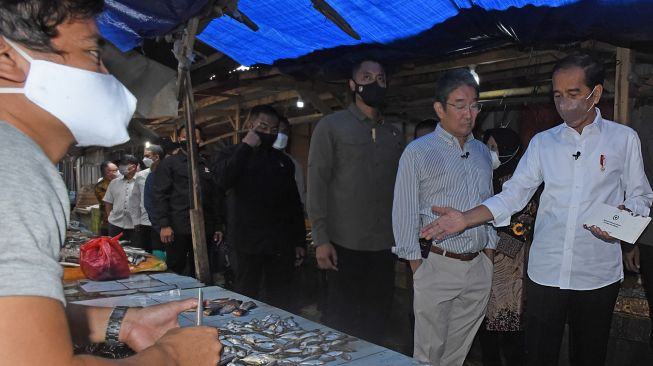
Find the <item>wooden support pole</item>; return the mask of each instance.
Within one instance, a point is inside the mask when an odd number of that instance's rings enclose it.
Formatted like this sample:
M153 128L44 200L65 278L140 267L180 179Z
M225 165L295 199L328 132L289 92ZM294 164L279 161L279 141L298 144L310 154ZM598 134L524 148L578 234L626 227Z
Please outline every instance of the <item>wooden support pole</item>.
M619 123L630 125L631 106L630 99L630 85L629 76L632 70L632 49L618 47L616 51L616 58L617 62L616 66L615 83L614 112L614 120Z
M237 106L235 118L234 133L232 137L232 143L235 145L239 143L239 137L238 132L240 131L241 127L241 111L240 104Z
M201 189L199 175L199 151L195 136L195 103L190 74L190 61L188 56L193 48L195 37L198 27L199 20L196 16L189 21L183 39L183 48L178 57L179 63L178 72L179 92L183 94L183 105L187 138L187 145L190 197L190 207L189 211L196 278L207 285L213 284L209 266L205 225L203 211Z

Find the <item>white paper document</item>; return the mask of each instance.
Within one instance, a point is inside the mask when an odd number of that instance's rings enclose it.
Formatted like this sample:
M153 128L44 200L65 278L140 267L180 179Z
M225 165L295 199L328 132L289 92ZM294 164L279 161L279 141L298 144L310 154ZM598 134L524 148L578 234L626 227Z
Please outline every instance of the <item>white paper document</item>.
M596 226L602 230L607 232L613 237L626 242L634 244L639 237L651 221L650 217L635 216L635 214L604 204L599 204L590 216L589 220L585 224L588 226Z

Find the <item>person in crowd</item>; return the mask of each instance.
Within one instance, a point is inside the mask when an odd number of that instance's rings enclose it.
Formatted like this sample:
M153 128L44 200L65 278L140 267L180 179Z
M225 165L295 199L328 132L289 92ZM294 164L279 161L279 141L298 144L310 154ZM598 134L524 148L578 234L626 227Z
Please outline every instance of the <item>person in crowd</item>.
M248 296L261 299L270 304L291 311L295 310L291 286L294 267L300 265L305 255L305 231L303 211L295 179L295 165L287 155L273 147L279 131L279 116L271 106L261 105L253 108L246 123L249 130L242 142L225 149L217 156L213 170L218 191L226 193L227 199L227 209L226 220L228 224L227 239L235 252L237 266L235 283L236 291ZM258 294L262 284L265 292L265 298Z
M145 206L145 185L149 176L159 163L164 154L162 148L158 145L150 145L143 150L144 152L142 162L146 168L146 169L137 172L135 176L136 181L140 195L140 221L136 231L139 237L139 241L142 248L151 253L156 246L156 250L161 250L160 239L153 240L152 224Z
M135 178L139 162L135 156L127 154L122 157L119 163L119 171L123 177L112 180L103 199L105 206L105 211L108 218L109 225L108 229L110 237L123 233L121 240L126 240L131 241L131 245L139 247L140 245L136 232L136 228L140 223L141 218L140 207L140 192Z
M0 205L5 213L0 223L0 229L5 237L0 242L0 330L6 336L0 337L0 350L3 365L215 365L219 362L221 347L214 327L193 327L180 329L177 320L181 312L196 307L196 300L179 301L143 308L102 308L66 303L62 283L62 268L58 262L70 216L67 190L55 165L64 157L71 146L117 145L128 141L127 126L135 109L136 100L127 89L108 73L102 62L99 35L95 19L103 9L103 0L25 0L2 2L0 6L0 121L0 156L4 162L0 167ZM120 361L73 354L73 344L98 343L104 341L114 344L123 341L138 354Z
M472 135L472 131L482 106L478 101L479 86L467 69L457 69L445 73L436 83L434 108L440 120L434 132L410 143L401 157L395 188L392 216L397 256L409 261L413 272L415 326L414 339L414 359L436 365L462 365L483 319L490 292L494 251L497 241L496 231L489 225L480 225L440 241L423 243L423 251L419 239L421 227L434 219L429 209L433 203L467 209L492 196L492 159L489 149Z
M328 297L322 320L329 326L376 343L382 342L393 298L395 257L390 253L393 243L391 215L393 190L398 163L404 146L404 138L396 128L382 117L379 110L386 92L386 75L383 65L373 60L365 59L353 66L349 87L354 95L354 102L346 109L324 117L317 125L311 139L308 163L308 192L307 207L312 226L313 239L316 245L316 256L319 268L327 270Z
M165 261L166 259L166 253L159 235L160 227L152 219L152 215L154 203L153 192L154 177L158 166L163 159L167 156L164 148L160 145L151 145L150 148L152 163L149 168L149 173L145 178L142 189L143 200L142 201L142 208L145 212L150 223L150 239L152 254Z
M108 217L106 213L105 204L103 199L111 181L116 178L120 178L120 174L117 166L112 161L104 161L100 166L100 170L102 174L102 178L95 184L94 189L95 195L99 203L99 206L101 218L101 235L108 235Z
M633 246L626 243L622 244L622 251L624 267L630 272L640 274L642 282L646 295L649 306L649 316L651 320L651 331L649 339L649 346L653 351L653 225L649 225L644 231L637 241L637 245ZM650 183L653 179L653 127L648 123L640 123L638 130L638 135L643 143L641 147L645 173Z
M295 171L295 178L302 205L305 205L305 182L303 170L303 166L291 155L287 151L290 132L290 123L286 117L280 116L279 119L279 131L277 135L277 138L273 145L274 148L283 152L286 156L290 158L293 163Z
M437 119L430 118L429 119L425 119L421 121L415 126L414 133L414 139L417 139L434 131L438 123Z
M441 217L423 228L422 235L428 239L434 237L438 240L490 221L497 226L508 225L513 214L523 209L543 182L544 188L540 198L533 241L529 255L527 285L528 307L526 315L527 364L532 365L556 365L566 322L570 328L570 358L574 365L604 365L613 311L623 274L619 242L597 226L587 227L585 223L600 204L608 204L647 217L653 198L653 192L644 171L639 138L631 128L603 118L597 106L603 93L604 69L602 64L586 54L573 54L561 60L554 66L552 80L555 106L564 123L536 135L531 141L512 178L504 184L501 193L472 208L462 208L463 212L438 203L432 210Z
M530 247L537 208L537 193L528 205L521 211L513 215L509 226L497 228L499 238L494 259L494 268L492 280L492 287L485 320L478 333L482 350L483 366L520 366L524 364L524 294L523 287L528 251ZM507 128L495 128L484 131L483 141L490 150L492 158L494 193L501 192L502 185L511 178L522 154L520 136L514 131Z
M149 214L150 219L154 221L159 229L159 235L166 253L166 262L169 269L176 273L194 276L194 257L189 210L191 206L188 166L187 139L186 130L183 126L178 133L178 146L174 153L168 156L158 164L154 178L152 194L152 210ZM204 158L199 157L198 168L206 230L211 236L218 235L218 227L215 198L211 181L212 175ZM201 144L203 136L200 128L196 127L195 136L197 145Z

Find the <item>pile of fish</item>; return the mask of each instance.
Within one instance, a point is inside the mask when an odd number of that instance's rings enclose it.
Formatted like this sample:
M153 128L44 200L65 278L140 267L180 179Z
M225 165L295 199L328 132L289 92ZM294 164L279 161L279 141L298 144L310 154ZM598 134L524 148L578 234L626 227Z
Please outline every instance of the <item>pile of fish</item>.
M351 360L351 353L355 351L349 344L357 339L341 333L317 329L311 330L304 330L290 317L282 320L278 315L269 315L261 320L253 319L248 322L232 320L220 329L220 339L224 347L223 359L231 359L229 366L312 366L323 365L338 359Z
M227 298L220 298L218 299L208 300L204 301L203 308L204 315L209 316L231 314L238 317L245 315L248 311L257 307L257 305L252 301L248 301L244 302L240 300Z
M132 266L136 267L147 259L147 255L148 255L146 251L140 248L133 247L124 245L122 241L121 244L127 256L129 262Z

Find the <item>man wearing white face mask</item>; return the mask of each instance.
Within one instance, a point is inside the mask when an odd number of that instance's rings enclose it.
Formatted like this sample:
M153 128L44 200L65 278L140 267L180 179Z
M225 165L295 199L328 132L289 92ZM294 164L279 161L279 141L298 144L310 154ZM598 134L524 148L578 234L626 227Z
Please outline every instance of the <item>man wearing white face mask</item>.
M58 262L59 250L64 240L70 214L66 188L54 164L62 159L72 144L109 146L125 142L128 138L126 127L134 111L136 101L129 91L107 72L101 61L98 31L94 19L102 10L103 2L88 0L25 0L0 2L0 146L0 157L5 163L0 166L0 209L6 213L0 221L0 229L4 237L0 245L0 332L10 336L0 337L0 352L3 364L20 365L111 365L115 364L152 365L217 365L220 349L216 328L200 327L178 329L179 312L196 307L196 299L145 308L101 308L66 303L62 286L62 269ZM111 343L124 342L139 353L128 359L117 361L74 355L72 344L96 343L105 341Z
M557 365L559 352L566 321L570 327L570 355L575 365L604 365L612 315L623 274L619 242L597 227L588 228L583 225L598 204L602 203L629 210L643 216L648 216L653 194L644 170L639 137L632 129L603 118L597 106L603 92L604 70L602 65L587 55L576 54L559 61L554 68L552 78L554 102L564 123L536 135L531 141L512 178L504 184L502 192L465 213L450 208L434 207L433 211L443 216L423 229L422 236L440 238L489 221L498 226L507 226L512 215L525 207L542 182L544 187L540 200L532 245L528 262L526 327L527 365Z
M274 148L278 150L283 151L285 155L289 157L295 166L295 180L302 205L305 205L305 197L306 193L305 188L305 183L303 166L291 155L286 150L288 143L290 131L290 123L286 117L280 117L279 122L279 130L276 141L273 145Z
M135 230L141 219L140 202L140 191L135 178L138 166L138 159L132 155L124 155L121 159L118 168L122 177L117 179L112 180L103 199L105 208L105 212L108 218L109 225L108 230L110 236L115 236L123 232L122 240L130 241L132 246L140 246Z

